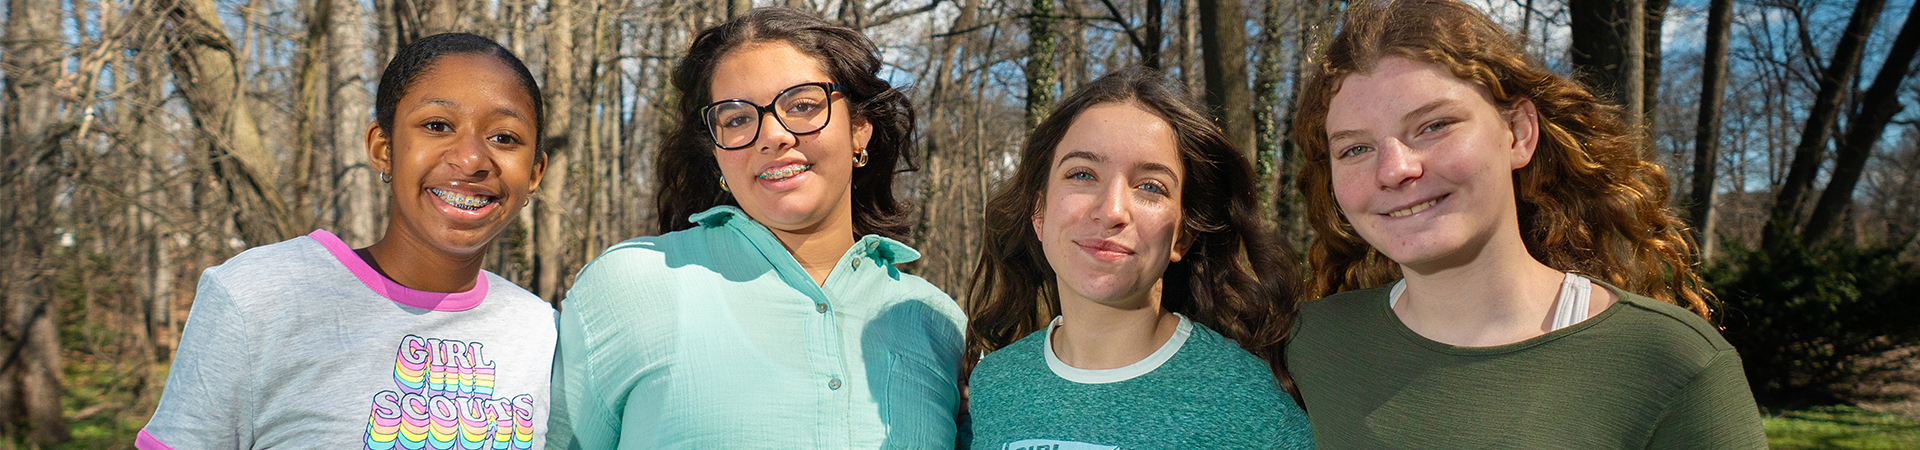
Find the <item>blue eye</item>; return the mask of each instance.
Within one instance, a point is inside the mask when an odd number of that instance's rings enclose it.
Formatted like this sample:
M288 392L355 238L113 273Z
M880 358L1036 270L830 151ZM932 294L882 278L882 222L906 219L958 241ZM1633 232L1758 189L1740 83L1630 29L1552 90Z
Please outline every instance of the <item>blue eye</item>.
M1136 188L1160 195L1169 195L1169 191L1165 188L1158 184L1153 182L1146 182L1136 186Z
M1075 170L1066 174L1065 178L1077 180L1094 180L1095 178L1093 174L1084 170Z

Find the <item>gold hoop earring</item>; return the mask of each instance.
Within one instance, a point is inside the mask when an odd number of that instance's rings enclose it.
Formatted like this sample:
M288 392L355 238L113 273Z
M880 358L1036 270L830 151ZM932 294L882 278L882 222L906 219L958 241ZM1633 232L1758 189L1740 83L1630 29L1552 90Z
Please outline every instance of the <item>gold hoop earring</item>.
M864 167L868 161L868 154L865 148L860 148L854 158L854 162L853 166L856 168Z
M719 184L723 192L730 192L730 189L723 175L719 176Z

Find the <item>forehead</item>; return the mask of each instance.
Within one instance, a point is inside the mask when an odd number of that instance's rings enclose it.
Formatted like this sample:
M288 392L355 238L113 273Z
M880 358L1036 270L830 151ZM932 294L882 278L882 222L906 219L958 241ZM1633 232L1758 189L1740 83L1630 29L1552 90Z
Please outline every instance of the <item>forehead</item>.
M440 56L432 61L409 85L405 95L400 100L401 105L417 105L430 100L452 100L456 103L485 103L490 107L507 107L530 116L533 99L515 72L499 59L481 54L461 53Z
M1074 120L1054 151L1053 160L1058 162L1075 152L1087 152L1104 158L1106 163L1127 166L1149 163L1157 164L1178 170L1181 166L1177 134L1165 120L1132 102L1099 104L1082 111Z
M744 99L760 103L768 103L782 90L802 83L834 81L823 69L823 64L815 58L782 41L747 43L729 51L720 58L712 75L710 101L733 99Z
M1436 101L1445 100L1492 107L1491 100L1480 86L1454 76L1443 65L1397 57L1389 57L1381 59L1371 71L1349 75L1337 84L1335 94L1330 101L1327 117L1327 128L1330 133L1372 122L1400 122L1403 114L1428 105Z

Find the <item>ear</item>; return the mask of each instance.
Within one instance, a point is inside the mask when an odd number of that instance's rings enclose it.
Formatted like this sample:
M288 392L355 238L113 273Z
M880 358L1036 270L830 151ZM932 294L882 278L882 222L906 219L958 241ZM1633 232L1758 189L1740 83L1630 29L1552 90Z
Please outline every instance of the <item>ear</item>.
M1045 201L1045 196L1044 191L1036 194L1036 201L1030 219L1036 239L1043 235L1042 231L1044 219Z
M1184 255L1191 247L1196 238L1194 234L1190 233L1182 226L1177 233L1178 234L1170 255L1170 262L1178 263L1183 259Z
M873 126L872 122L863 117L856 115L852 115L852 125L853 141L856 149L867 149L873 133Z
M392 166L391 138L381 130L377 121L368 123L365 139L367 156L371 166L377 173L386 173L390 171Z
M531 176L530 192L536 192L540 185L547 167L548 157L545 151L536 148L534 151L535 155L535 159Z
M1510 113L1508 120L1513 138L1510 150L1512 155L1512 161L1511 168L1516 170L1529 164L1537 147L1539 135L1539 124L1537 108L1529 99L1523 98L1516 101Z

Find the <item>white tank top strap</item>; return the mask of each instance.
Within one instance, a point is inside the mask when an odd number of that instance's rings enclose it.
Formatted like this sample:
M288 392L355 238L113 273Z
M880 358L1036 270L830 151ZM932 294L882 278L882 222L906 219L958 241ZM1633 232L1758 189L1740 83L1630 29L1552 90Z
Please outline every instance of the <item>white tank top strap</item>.
M1590 303L1592 284L1587 278L1571 273L1566 273L1555 306L1551 331L1561 329L1579 323L1590 316ZM1397 281L1390 289L1389 308L1395 306L1405 290L1405 279Z
M1590 316L1590 300L1592 289L1592 284L1590 280L1572 273L1567 273L1560 290L1553 317L1552 330L1558 330L1579 323Z

